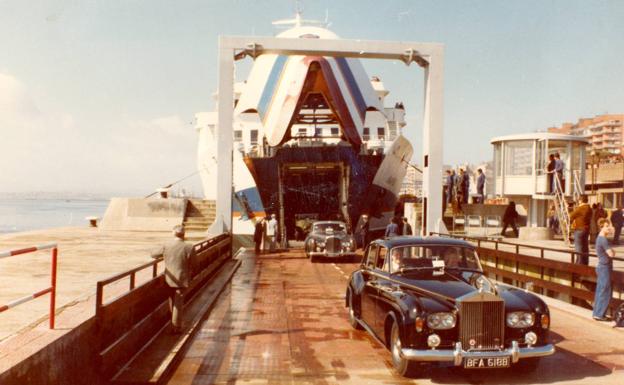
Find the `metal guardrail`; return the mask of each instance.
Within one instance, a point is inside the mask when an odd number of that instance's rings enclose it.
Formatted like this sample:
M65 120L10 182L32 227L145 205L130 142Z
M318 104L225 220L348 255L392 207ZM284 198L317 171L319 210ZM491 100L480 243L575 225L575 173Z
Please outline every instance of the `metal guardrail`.
M158 264L162 262L161 258L97 282L96 317L96 332L98 348L98 365L100 373L109 379L121 371L123 367L157 335L163 331L170 323L169 307L167 301L170 295L170 289L165 280L164 269L159 269ZM224 262L231 257L231 236L226 233L210 239L194 244L190 264L190 282L183 294L183 301L185 306L192 301ZM127 278L131 279L128 290L108 301L104 302L104 290L106 286ZM137 274L146 269L151 269L151 278L139 284L136 283Z
M49 327L49 328L54 330L55 324L55 313L56 291L57 261L58 249L57 244L46 244L43 245L26 248L0 252L0 259L16 256L43 250L51 250L51 285L48 287L32 294L21 298L4 305L0 305L0 313L44 295L50 293Z
M481 260L484 271L489 275L494 275L496 279L520 287L526 288L532 286L539 289L539 293L555 298L566 300L579 305L579 301L593 301L596 275L594 266L574 264L575 257L578 253L573 250L552 248L529 245L523 245L504 241L449 234L430 233L430 235L436 235L466 240L475 244ZM612 309L623 301L624 287L624 271L613 271L611 278L613 291L617 294L617 298L612 298ZM570 263L549 258L544 253L553 252L570 255ZM520 252L528 250L537 251L538 256L524 254ZM590 258L597 258L597 254L589 253ZM614 261L624 261L624 258L616 257Z
M136 276L138 272L150 268L152 269L152 279L158 277L158 264L163 261L163 258L161 257L126 271L97 282L96 295L96 314L98 314L100 309L105 305L104 300L104 288L108 285L129 277L129 284L128 293L136 288ZM193 245L193 251L196 256L206 251L223 240L229 237L229 233L225 233L218 236L200 242ZM108 302L114 301L114 299Z

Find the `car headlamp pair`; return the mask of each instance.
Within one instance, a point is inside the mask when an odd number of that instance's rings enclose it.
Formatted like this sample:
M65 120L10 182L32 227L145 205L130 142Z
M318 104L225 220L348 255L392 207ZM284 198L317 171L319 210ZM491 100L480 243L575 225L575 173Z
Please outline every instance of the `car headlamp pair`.
M439 312L437 313L433 313L427 316L427 325L430 329L441 330L445 330L450 329L454 327L456 323L456 318L455 314L448 312Z
M529 327L534 325L535 319L535 315L530 312L517 311L519 312L512 312L507 314L506 319L506 323L508 327L515 328L524 328Z

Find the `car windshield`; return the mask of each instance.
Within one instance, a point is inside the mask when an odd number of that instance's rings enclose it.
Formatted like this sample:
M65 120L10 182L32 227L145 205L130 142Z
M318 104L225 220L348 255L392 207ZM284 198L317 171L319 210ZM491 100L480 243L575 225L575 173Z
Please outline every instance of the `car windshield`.
M332 229L329 231L338 232L345 232L347 227L343 224L339 223L318 223L314 225L313 231L316 232L325 233L328 229Z
M469 269L481 271L481 267L476 253L473 249L465 247L446 245L422 245L418 246L402 246L392 248L390 262L390 272L394 273L403 269L434 268L434 261L443 261L445 268Z

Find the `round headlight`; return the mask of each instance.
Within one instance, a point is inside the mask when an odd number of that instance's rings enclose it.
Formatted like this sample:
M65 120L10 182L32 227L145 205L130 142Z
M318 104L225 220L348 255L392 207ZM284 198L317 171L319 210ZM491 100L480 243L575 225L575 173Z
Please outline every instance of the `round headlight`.
M525 343L528 345L534 345L537 341L538 337L537 336L534 332L529 332L525 334Z
M535 320L534 314L529 312L513 312L507 314L506 320L507 326L514 328L524 328L529 327L533 325Z
M440 337L436 334L432 334L428 336L427 341L429 347L434 348L438 347L440 345L441 341Z
M431 329L436 329L443 330L450 329L454 327L456 323L456 318L454 314L449 312L439 312L430 314L427 318L427 326Z

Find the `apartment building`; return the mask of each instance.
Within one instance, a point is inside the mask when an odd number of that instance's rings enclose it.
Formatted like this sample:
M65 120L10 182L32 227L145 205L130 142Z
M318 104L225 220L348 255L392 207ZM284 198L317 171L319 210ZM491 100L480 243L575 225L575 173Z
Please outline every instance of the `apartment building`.
M589 140L590 144L585 150L589 153L596 153L614 157L618 157L624 153L624 144L623 140L624 130L624 114L607 114L596 116L592 118L581 118L575 123L564 123L559 127L549 127L547 132L581 136ZM585 157L589 160L591 158Z

